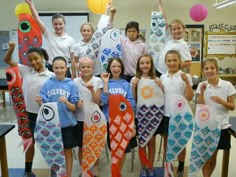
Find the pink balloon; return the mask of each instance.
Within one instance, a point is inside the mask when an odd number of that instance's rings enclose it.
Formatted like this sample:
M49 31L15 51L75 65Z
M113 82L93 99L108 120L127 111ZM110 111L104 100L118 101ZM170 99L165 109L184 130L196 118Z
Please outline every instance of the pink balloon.
M189 13L191 18L193 18L191 19L197 22L204 20L207 16L208 14L208 10L206 6L202 4L197 4L195 5L191 8Z

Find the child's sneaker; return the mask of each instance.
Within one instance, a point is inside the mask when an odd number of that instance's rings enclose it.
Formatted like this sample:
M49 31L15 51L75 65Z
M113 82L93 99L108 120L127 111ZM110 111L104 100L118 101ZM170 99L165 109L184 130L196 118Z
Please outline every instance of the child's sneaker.
M23 177L36 177L36 175L32 172L25 172Z
M147 170L141 170L140 173L140 177L148 177L147 172Z
M149 169L147 170L148 172L148 177L155 177L155 173L154 168L153 169Z

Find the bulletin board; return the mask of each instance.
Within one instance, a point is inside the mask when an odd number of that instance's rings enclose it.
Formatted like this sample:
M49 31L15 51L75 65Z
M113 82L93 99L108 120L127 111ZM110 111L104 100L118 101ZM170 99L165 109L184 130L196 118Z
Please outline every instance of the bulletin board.
M204 25L202 24L193 25L187 24L189 25L185 25L186 27L184 35L184 39L188 44L190 51L192 59L192 62L201 62L203 58L203 50L204 32Z
M218 32L206 32L205 35L205 57L216 57L220 58L229 57L236 57L236 32L227 32L222 31Z
M6 50L7 52L8 47L8 43L10 38L9 35L9 31L0 31L0 69L4 69L9 66L3 61L3 57L4 57Z

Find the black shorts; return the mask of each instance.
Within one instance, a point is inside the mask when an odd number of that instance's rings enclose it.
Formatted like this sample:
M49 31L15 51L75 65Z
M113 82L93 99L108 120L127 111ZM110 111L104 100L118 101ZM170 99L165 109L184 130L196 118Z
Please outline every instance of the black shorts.
M62 135L63 145L64 145L64 149L70 149L76 147L77 143L76 145L76 126L71 126L69 127L61 128Z
M219 143L217 149L225 150L226 149L230 149L231 147L230 136L231 136L229 132L228 133L228 128L226 129L222 129L221 132Z
M83 128L84 122L82 122L78 121L77 123L76 130L76 134L77 146L80 148L82 148L83 142Z
M36 126L37 118L38 114L27 112L28 117L29 121L30 128L32 133L34 133L35 128Z
M135 135L130 141L128 144L127 149L126 147L125 153L128 153L132 151L130 150L138 146L137 141L137 139ZM110 139L109 126L109 122L107 125L107 142L109 150L111 149L110 146Z
M162 135L168 135L169 122L170 118L165 116L163 116L162 120L158 128L154 134L155 135L159 134Z
M33 113L29 112L27 112L29 123L30 129L32 134L33 140L34 138L34 131L36 126L37 118L38 114Z

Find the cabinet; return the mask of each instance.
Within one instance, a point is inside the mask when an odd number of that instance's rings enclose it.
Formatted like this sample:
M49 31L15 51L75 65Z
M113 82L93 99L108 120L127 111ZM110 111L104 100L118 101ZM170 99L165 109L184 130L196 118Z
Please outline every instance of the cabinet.
M230 81L233 85L236 85L236 74L219 74L220 78L224 80Z

